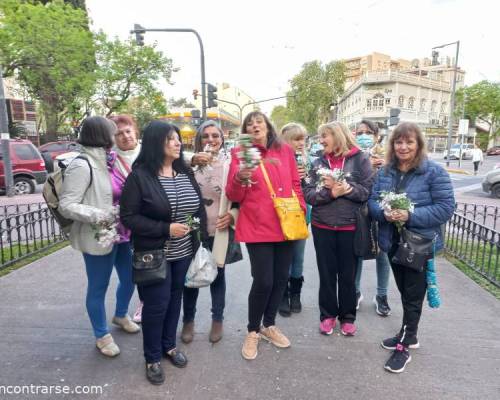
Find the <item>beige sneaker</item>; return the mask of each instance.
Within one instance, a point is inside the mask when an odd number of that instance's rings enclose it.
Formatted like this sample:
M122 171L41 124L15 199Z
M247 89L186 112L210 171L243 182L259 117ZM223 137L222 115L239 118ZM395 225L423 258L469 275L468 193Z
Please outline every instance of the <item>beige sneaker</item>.
M96 346L100 351L103 355L110 357L114 357L121 353L119 348L114 341L113 337L109 333L104 336L96 340Z
M259 333L258 333L254 331L248 333L243 344L242 351L242 357L248 360L252 360L256 358L258 353L258 345L260 338L260 337Z
M132 321L129 315L125 315L125 317L114 317L113 316L112 323L120 327L125 331L129 333L136 333L140 331L140 327L136 323Z
M288 338L275 326L268 327L261 327L260 332L262 338L268 341L277 347L282 348L288 348L291 344Z

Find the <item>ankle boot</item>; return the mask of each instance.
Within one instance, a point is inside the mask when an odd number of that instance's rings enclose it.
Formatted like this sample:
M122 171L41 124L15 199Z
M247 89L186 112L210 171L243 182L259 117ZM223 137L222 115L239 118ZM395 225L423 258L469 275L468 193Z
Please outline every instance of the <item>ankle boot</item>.
M288 283L286 287L282 298L279 307L279 314L283 317L288 317L291 315L290 304L289 292Z
M301 312L302 307L300 298L301 290L304 279L303 277L296 278L290 277L290 312L297 313Z

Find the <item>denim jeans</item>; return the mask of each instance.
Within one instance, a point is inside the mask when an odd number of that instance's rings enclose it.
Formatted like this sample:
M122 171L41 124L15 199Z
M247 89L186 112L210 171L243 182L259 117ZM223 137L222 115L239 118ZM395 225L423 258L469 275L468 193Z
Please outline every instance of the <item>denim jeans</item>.
M390 274L390 265L387 253L380 250L376 258L377 289L377 295L382 296L386 296L388 291L389 278ZM360 284L363 266L363 259L358 257L357 265L355 281L356 288L356 292L361 292Z
M211 310L212 314L212 320L215 321L222 322L225 303L226 282L225 281L225 267L223 268L218 268L218 273L216 278L210 285L210 289L212 302L212 306ZM184 287L183 294L183 323L194 321L196 310L196 305L199 292L199 288L192 288Z
M111 253L104 255L91 255L83 252L88 282L86 301L86 307L94 332L95 338L100 338L109 333L106 316L105 305L105 297L113 268L115 266L119 280L119 282L116 293L116 303L115 316L119 317L123 317L127 314L129 303L134 291L135 287L132 280L132 250L129 242L128 242L113 245Z
M161 361L162 354L176 348L176 333L180 312L182 297L186 274L193 257L189 256L181 259L169 262L169 269L167 278L162 282L153 285L141 286L141 293L144 303L142 314L142 323L144 354L147 363L153 363Z
M294 242L294 249L292 263L290 269L289 276L293 278L300 278L303 276L304 258L304 254L306 243L306 239L302 240L298 240Z

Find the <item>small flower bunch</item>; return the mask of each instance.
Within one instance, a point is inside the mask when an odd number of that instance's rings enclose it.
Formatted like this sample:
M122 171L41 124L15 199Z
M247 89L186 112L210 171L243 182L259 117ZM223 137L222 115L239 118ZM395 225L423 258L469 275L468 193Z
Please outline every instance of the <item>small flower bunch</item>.
M317 184L316 191L320 191L324 186L324 178L329 177L334 180L340 183L344 182L346 178L350 176L350 173L345 173L343 169L336 168L332 169L322 167L322 168L317 169L316 173L320 177Z
M111 246L119 240L120 236L117 229L118 225L119 213L119 206L113 206L111 210L111 218L99 218L94 226L94 230L97 230L94 236L97 241L98 245L104 248Z
M186 222L186 225L189 227L190 231L197 231L196 234L199 241L200 239L200 219L197 217L193 217L192 215L188 215Z
M237 154L238 158L240 161L240 169L253 168L259 165L261 160L261 156L260 152L257 148L253 146L251 136L247 134L241 134L239 138L239 145L241 149ZM249 178L242 181L242 185L247 187L251 186L253 182Z
M393 210L399 209L400 210L405 210L409 212L413 212L415 204L408 198L406 193L382 192L380 197L379 206L383 209L385 213L389 213ZM401 221L397 221L393 223L395 223L399 231L404 224L405 223Z

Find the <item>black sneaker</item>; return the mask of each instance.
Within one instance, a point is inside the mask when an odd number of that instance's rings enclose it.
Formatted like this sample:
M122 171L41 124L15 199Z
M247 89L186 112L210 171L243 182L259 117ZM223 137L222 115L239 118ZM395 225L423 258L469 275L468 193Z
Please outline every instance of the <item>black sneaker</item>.
M356 292L356 309L357 311L360 307L360 305L364 298L361 292Z
M373 301L376 307L376 313L381 316L386 317L384 316L388 316L391 314L391 310L388 304L386 295L382 296L376 295Z
M391 356L386 363L384 367L387 370L393 373L400 373L404 371L406 364L411 361L411 356L407 348L399 344L393 352Z
M165 379L165 377L162 366L161 366L160 362L155 362L157 363L147 364L146 362L146 376L149 382L155 385L160 385L164 383Z
M389 350L395 350L399 342L400 344L400 335L395 335L397 336L386 339L381 342L381 346L386 349ZM418 341L418 338L414 337L416 338L410 340L408 346L411 349L417 349L421 346L420 345Z

